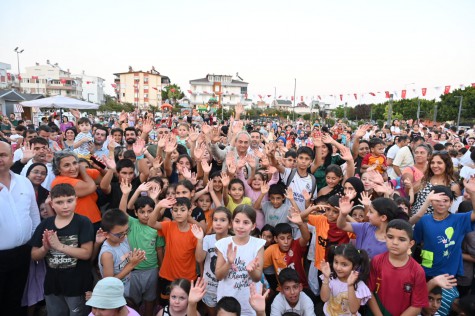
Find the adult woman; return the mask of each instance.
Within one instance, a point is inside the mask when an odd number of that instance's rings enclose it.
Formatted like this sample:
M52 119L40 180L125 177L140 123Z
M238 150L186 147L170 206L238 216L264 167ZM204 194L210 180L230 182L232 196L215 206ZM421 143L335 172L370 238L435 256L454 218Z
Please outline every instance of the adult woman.
M49 191L43 187L41 185L47 177L48 171L46 165L42 163L32 163L27 170L26 176L31 182L33 186L36 196L38 206L45 201L49 194Z
M67 116L63 116L62 119L62 123L60 125L60 130L61 132L65 132L67 129L75 126L73 122L70 122Z
M392 125L390 129L390 131L393 136L397 136L401 134L400 125L400 124L399 120L395 119L394 121L393 119Z
M420 188L420 182L424 176L427 169L429 157L431 156L432 152L431 147L425 144L421 144L415 148L414 153L414 159L415 163L414 166L403 169L402 173L405 174L407 173L410 174L410 179L413 184L416 193Z
M440 152L434 152L428 162L428 167L422 180L421 184L421 188L418 193L417 198L412 208L412 213L413 215L419 211L431 191L433 186L438 185L443 185L449 187L456 197L461 194L460 186L455 180L453 165L450 155L445 150ZM432 206L429 206L427 213L431 214L433 210Z
M103 178L97 169L86 169L82 166L79 165L78 158L74 152L62 151L60 152L56 152L53 161L53 171L56 176L51 185L52 189L56 184L65 183L71 184L75 188L77 199L77 203L75 212L81 215L88 217L94 225L95 231L99 230L101 218L101 213L96 202L97 202L98 196L96 192L97 186Z
M355 174L361 175L366 170L361 170L361 163L364 157L370 152L369 147L369 142L366 140L360 139L365 136L367 132L371 129L371 125L363 125L358 128L354 135L352 148L352 152L353 158L355 162Z
M63 150L72 151L74 150L74 141L77 134L77 132L75 128L74 127L70 127L65 130L65 138L63 138L62 142L62 146Z

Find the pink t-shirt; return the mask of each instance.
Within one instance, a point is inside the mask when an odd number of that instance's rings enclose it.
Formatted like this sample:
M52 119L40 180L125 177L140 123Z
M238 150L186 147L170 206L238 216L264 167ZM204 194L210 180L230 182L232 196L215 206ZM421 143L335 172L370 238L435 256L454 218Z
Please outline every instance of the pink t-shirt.
M415 167L406 167L403 171L402 173L412 173L413 177L414 180L412 181L416 182L420 181L424 176L424 173L420 171L420 170Z
M127 306L126 307L128 310L128 315L133 316L140 316L140 314L138 313L133 309ZM88 316L93 316L95 315L91 312Z

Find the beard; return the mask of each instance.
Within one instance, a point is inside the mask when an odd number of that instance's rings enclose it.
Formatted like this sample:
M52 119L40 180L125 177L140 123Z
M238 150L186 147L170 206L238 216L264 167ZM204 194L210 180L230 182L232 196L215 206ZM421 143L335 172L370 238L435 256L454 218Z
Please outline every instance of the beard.
M131 145L135 143L136 141L136 139L132 138L128 138L130 139L126 139L126 143L129 145Z

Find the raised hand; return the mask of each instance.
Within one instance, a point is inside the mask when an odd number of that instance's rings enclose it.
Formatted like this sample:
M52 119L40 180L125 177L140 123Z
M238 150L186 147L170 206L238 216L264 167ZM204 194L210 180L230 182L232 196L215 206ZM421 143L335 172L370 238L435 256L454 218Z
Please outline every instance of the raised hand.
M171 135L166 143L164 150L167 153L172 153L177 148L177 144L176 139L173 135Z
M447 274L443 274L435 277L432 279L435 281L436 285L444 289L452 289L452 288L457 286L457 280L455 276Z
M466 191L470 194L475 194L475 176L474 178L473 176L468 179L464 180L464 187Z
M217 126L213 126L213 127L210 134L209 135L211 141L215 143L219 141L221 137L219 128Z
M205 280L202 278L198 277L195 284L193 280L191 282L191 287L188 296L188 303L198 304L203 298L206 293L206 288L207 284Z
M311 196L309 192L305 190L302 190L302 194L305 200L307 201L311 199Z
M364 190L361 194L361 199L359 199L359 201L362 205L367 206L369 206L371 203L371 197L373 196L365 191Z
M157 146L160 148L164 148L166 144L166 142L168 138L168 136L164 134L163 134L161 135L160 135L158 139Z
M124 178L123 178L120 184L120 187L122 194L128 196L130 193L132 189L132 185ZM143 185L142 183L141 186Z
M440 201L445 200L443 199L448 197L443 193L436 193L433 191L431 191L427 197L427 199L431 202Z
M145 120L142 126L142 132L145 133L149 133L153 128L153 120L150 118L149 118Z
M293 207L291 207L289 211L289 216L287 217L289 220L291 222L297 225L299 225L303 223L301 216L301 215L300 211L297 210Z
M102 158L107 168L110 169L115 170L116 168L116 164L114 159L104 155Z
M148 192L151 186L151 182L144 182L142 183L141 183L137 189L140 192Z
M27 162L35 156L35 152L33 148L33 145L27 142L24 148L23 149L23 156L22 160L26 163Z
M353 160L353 157L350 149L346 147L340 149L340 155L342 159L346 161L350 161Z
M243 121L241 120L237 121L236 121L232 127L233 134L235 135L243 130Z
M176 202L176 199L174 198L168 198L166 199L160 200L156 207L163 208L167 209L172 207Z
M196 172L192 172L194 173L191 173L191 178L189 179L191 183L195 186L197 185L198 181Z
M69 111L78 121L80 117L80 113L78 109L70 109Z
M294 200L293 189L291 187L287 187L285 191L285 195L284 195L286 199L290 200L288 201L292 201Z
M113 137L111 136L113 135L109 135L108 138L108 143L107 148L108 146L109 151L113 151L118 145L115 141Z
M353 270L350 273L350 274L347 279L347 284L350 286L354 286L358 279L359 273L360 272Z
M207 162L206 160L201 160L201 165L204 173L208 173L209 174L212 168L212 164Z
M245 158L246 161L252 169L255 169L256 167L256 158L253 156L249 154L247 154Z
M181 169L181 173L185 178L186 179L191 179L192 175L191 170L186 167L184 167Z
M265 313L266 299L270 292L270 288L269 290L268 288L264 294L261 294L256 291L256 287L254 283L252 281L249 287L250 291L249 303L254 310L257 314L257 315Z
M237 170L242 170L242 168L244 168L246 164L246 159L238 159L237 164Z
M226 257L227 257L227 261L231 264L234 264L236 258L237 252L237 246L234 246L233 248L233 244L231 241L228 245Z
M134 249L130 254L128 258L129 262L130 263L134 266L136 266L141 262L144 260L146 260L146 255L145 251L139 249L135 249L134 247Z
M355 135L357 138L361 138L365 136L367 131L371 128L370 125L366 124L365 124L361 126L360 126L355 133Z
M268 166L266 172L269 176L271 176L275 173L279 171L273 166Z
M330 264L324 260L322 260L321 263L321 271L324 276L328 279L330 278L331 273Z
M250 263L246 265L246 269L249 273L253 271L254 271L260 267L258 266L260 266L258 257L255 257Z
M154 159L152 163L153 168L158 169L160 168L163 163L163 160L161 156L157 155Z
M154 182L150 182L151 184L151 186L148 192L149 197L153 199L153 200L157 200L159 195L161 192L161 190L158 184Z
M243 113L244 112L244 108L243 104L239 103L235 106L235 111L236 115L239 114Z
M192 224L191 226L191 230L196 239L201 240L204 238L204 233L202 229L199 225L195 224Z
M342 196L339 201L339 205L340 213L343 215L347 215L350 213L354 203L350 199L348 196Z
M190 142L196 142L200 134L200 132L196 130L194 129L196 128L191 127L190 130L190 132L188 136Z
M211 129L211 127L207 124L203 124L201 128L202 128L202 132L206 135L208 135L210 133Z
M204 143L200 143L198 147L197 145L194 150L194 157L196 161L200 161L201 160L203 155L207 148L206 144L203 142Z
M128 118L128 114L123 110L119 116L119 121L126 122L127 122Z
M134 152L137 157L143 155L145 146L145 140L144 140L141 138L137 138L134 144L133 145L133 150Z
M96 233L95 241L97 244L101 244L102 243L107 239L107 235L106 232L103 231L100 227Z
M264 195L268 193L270 188L269 184L267 183L269 182L263 182L263 184L261 186L261 193Z
M231 161L227 163L227 169L230 174L234 175L236 173L237 167L235 161L236 160L231 160Z
M331 144L334 140L333 139L329 134L326 133L322 135L322 139L323 143L327 144Z
M254 156L255 156L259 158L260 159L261 159L265 156L264 153L262 153L259 149L255 149L253 150Z

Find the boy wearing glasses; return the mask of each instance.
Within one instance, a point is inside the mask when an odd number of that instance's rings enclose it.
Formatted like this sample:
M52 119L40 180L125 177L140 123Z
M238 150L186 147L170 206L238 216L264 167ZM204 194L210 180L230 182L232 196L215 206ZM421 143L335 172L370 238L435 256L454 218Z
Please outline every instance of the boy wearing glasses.
M93 289L93 279L91 271L91 263L90 259L92 254L94 237L93 225L87 217L74 213L77 198L74 188L69 184L58 184L50 191L51 205L57 215L47 218L38 225L29 243L32 247L31 256L34 261L45 260L46 265L46 274L44 284L44 292L48 315L83 315L85 311L85 302L84 293Z
M133 303L129 298L130 286L130 276L132 270L141 262L146 259L145 255L145 251L138 249L131 251L127 237L129 230L129 222L128 215L123 212L119 209L110 209L104 213L102 220L102 228L106 239L102 245L99 255L99 268L102 277L114 277L122 280L124 287L124 295L129 305Z

